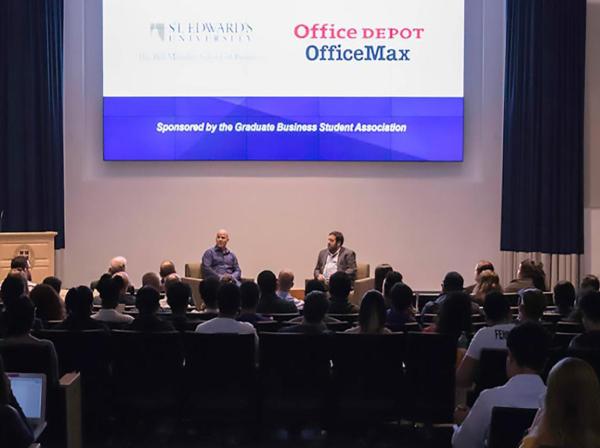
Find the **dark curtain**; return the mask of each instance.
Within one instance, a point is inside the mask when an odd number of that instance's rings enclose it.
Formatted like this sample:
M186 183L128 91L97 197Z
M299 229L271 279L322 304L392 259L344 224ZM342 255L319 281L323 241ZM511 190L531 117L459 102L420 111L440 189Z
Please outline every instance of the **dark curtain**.
M56 248L64 248L64 206L62 88L63 62L63 0L0 0L0 210L4 210L3 231L57 231Z
M586 14L586 0L507 0L507 19L502 210L501 250L562 254L583 253L583 139Z

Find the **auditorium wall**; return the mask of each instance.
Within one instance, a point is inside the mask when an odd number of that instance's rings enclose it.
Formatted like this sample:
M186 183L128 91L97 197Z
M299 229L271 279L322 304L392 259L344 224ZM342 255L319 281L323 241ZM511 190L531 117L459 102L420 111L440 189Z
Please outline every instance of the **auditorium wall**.
M230 247L238 256L245 276L254 276L262 269L292 268L299 280L311 275L318 250L324 247L328 231L338 229L344 232L347 246L356 250L359 261L375 265L386 261L402 272L409 284L418 289L438 288L445 271L458 270L470 281L475 263L482 257L499 263L504 35L504 3L496 0L466 0L465 146L463 163L386 164L376 163L252 163L230 162L111 163L102 161L102 131L101 0L66 0L65 5L65 163L66 249L59 255L58 270L67 285L87 283L104 271L113 255L126 255L133 282L139 285L142 273L157 269L161 259L172 258L182 272L184 262L199 260L203 251L213 243L216 230L225 226L231 233Z

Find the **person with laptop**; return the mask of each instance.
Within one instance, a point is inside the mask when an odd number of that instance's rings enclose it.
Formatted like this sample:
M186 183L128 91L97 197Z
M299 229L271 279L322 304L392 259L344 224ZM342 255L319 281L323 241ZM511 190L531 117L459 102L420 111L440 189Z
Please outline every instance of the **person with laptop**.
M5 373L2 360L0 357L0 446L4 447L19 448L27 448L34 440L33 433L29 427L25 416L13 394L11 388L10 381Z

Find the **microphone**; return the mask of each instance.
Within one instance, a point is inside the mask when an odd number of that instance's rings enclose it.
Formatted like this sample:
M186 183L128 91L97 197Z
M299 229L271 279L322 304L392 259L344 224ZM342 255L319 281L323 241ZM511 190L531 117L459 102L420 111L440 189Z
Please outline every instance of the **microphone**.
M0 213L0 233L2 230L3 224L4 210L1 210Z

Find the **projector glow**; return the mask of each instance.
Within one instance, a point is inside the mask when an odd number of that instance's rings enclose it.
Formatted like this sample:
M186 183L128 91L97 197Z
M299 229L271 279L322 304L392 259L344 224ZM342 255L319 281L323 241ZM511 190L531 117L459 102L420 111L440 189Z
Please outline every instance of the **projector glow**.
M294 3L272 0L205 2L194 0L103 0L103 44L104 160L296 160L319 161L462 161L463 148L464 0L372 0L368 5L357 0L308 0Z

